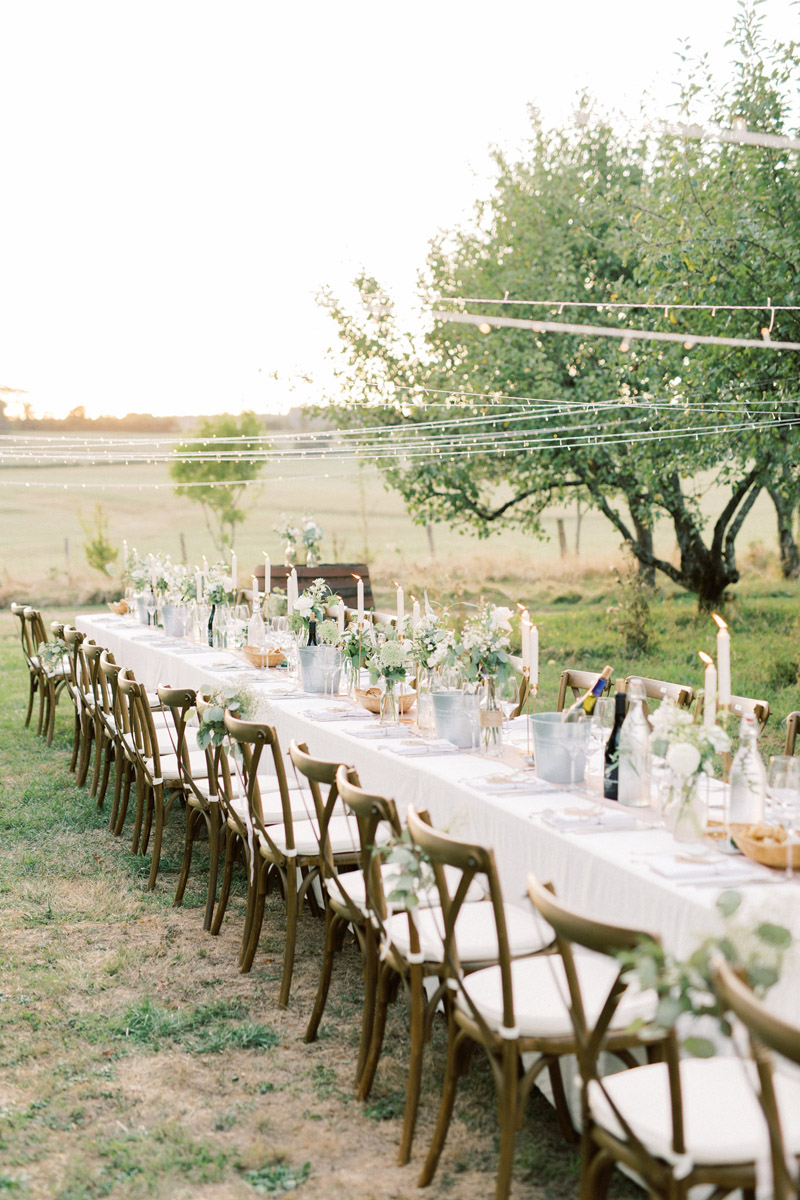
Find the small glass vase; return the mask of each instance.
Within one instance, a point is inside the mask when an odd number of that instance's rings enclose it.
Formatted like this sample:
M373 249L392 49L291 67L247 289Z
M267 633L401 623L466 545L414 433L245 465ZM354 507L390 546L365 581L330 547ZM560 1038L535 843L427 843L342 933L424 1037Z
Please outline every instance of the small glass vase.
M418 731L425 736L433 736L434 730L433 691L433 675L427 668L420 668L417 673L416 684L416 726Z
M400 714L397 684L386 680L380 699L380 726L394 726L399 724Z
M702 842L705 834L707 819L707 776L702 771L688 777L672 774L672 778L666 789L666 801L663 807L663 816L667 827L672 833L676 841L686 844Z
M480 716L481 746L483 753L490 757L501 757L503 749L503 713L497 701L496 688L496 676L490 674L485 680L483 696L480 707Z
M309 547L307 551L306 560L306 565L313 568L318 566L320 561L319 550L315 547Z
M296 554L296 543L290 540L287 540L284 547L284 564L291 567L294 563Z

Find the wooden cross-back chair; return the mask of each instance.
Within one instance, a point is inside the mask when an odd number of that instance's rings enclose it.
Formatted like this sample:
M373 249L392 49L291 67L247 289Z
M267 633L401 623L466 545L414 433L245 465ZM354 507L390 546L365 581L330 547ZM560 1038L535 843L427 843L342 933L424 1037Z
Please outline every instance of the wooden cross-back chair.
M57 704L66 682L63 658L52 664L42 658L39 653L39 646L49 640L40 611L29 606L24 608L22 617L26 638L28 665L38 671L39 715L37 726L37 734L45 737L47 744L51 744L54 736L55 716Z
M71 626L64 626L63 637L65 644L67 662L66 673L66 687L74 707L74 726L72 755L70 765L70 772L76 772L82 750L84 715L84 700L80 677L81 669L79 657L79 647L87 635Z
M679 708L686 709L690 708L695 699L694 689L688 684L679 684L637 675L628 675L625 681L627 688L633 678L638 678L643 685L646 699L643 705L645 713L649 718L650 710L646 700L656 700L662 702L666 699L670 699Z
M322 563L314 567L310 567L304 564L295 564L298 580L298 590L301 592L317 578L323 578L334 594L339 595L347 608L355 610L357 602L357 579L353 576L360 576L364 585L364 604L366 611L374 607L368 563ZM271 586L285 589L288 576L292 570L291 566L273 563L271 567ZM263 592L265 576L265 566L262 562L253 571L253 576L258 579L260 588Z
M786 737L784 751L785 755L790 756L794 754L798 731L800 731L800 711L793 711L786 717Z
M662 1036L661 1059L602 1077L599 1058L608 1047L609 1034L630 990L617 954L654 939L641 930L600 922L563 904L548 887L529 875L528 890L532 904L555 931L565 975L581 1085L582 1123L580 1200L601 1200L607 1193L610 1177L617 1163L638 1175L649 1195L666 1200L686 1200L692 1187L709 1184L717 1198L741 1189L745 1197L754 1200L755 1160L763 1143L752 1123L754 1100L745 1072L736 1057L680 1058L675 1032ZM611 984L604 999L592 999L582 981L577 946L603 956L612 963ZM637 1035L645 1040L648 1030L646 1022Z
M218 932L228 899L235 851L238 847L244 858L248 881L247 908L239 961L242 972L250 970L257 949L263 920L268 881L273 874L278 876L286 906L286 935L279 1007L287 1007L290 994L300 909L306 898L314 912L320 912L312 886L321 874L320 819L312 796L299 788L292 799L277 732L268 725L240 720L226 711L225 726L231 743L241 748L242 766L227 753L218 754L218 779L222 785L220 793L226 816L226 855L223 882L212 931ZM326 827L333 854L349 853L354 862L358 847L353 831L333 816ZM278 781L277 791L262 798L262 779L265 784L270 776ZM280 821L268 821L268 806L280 804ZM268 758L269 774L260 775L263 758Z
M770 705L767 700L731 695L729 709L731 716L740 720L744 715L754 715L759 725L759 730L762 734L770 716ZM704 710L704 695L701 691L698 695L694 713L696 723L701 723Z
M431 1183L443 1150L454 1107L458 1080L467 1068L472 1047L479 1044L490 1060L497 1091L501 1133L495 1197L505 1200L510 1191L515 1137L530 1091L541 1072L548 1072L562 1134L571 1142L575 1137L561 1076L560 1058L576 1051L569 1011L569 999L560 958L552 953L553 932L547 922L504 903L493 852L483 846L458 840L430 827L410 805L407 817L411 840L432 864L442 904L443 973L448 985L448 1052L441 1102L430 1148L418 1185ZM633 1063L629 1050L639 1042L628 1026L653 1012L657 999L647 995L632 997L613 1026L607 1048L627 1066ZM594 998L610 986L616 973L597 960L587 959L579 965L584 984ZM469 921L485 917L483 963L469 947ZM488 892L488 904L463 907L468 890L478 879ZM528 919L528 946L524 944L523 922ZM534 1056L529 1066L523 1066L523 1055Z
M556 712L562 712L568 701L568 692L571 692L572 698L569 703L576 700L597 682L600 671L588 671L568 668L561 672L556 707Z
M30 631L24 616L27 605L12 602L10 606L12 614L16 617L19 622L20 641L22 650L29 673L29 690L27 710L24 723L26 727L30 724L35 699L38 693L40 704L39 727L37 732L41 732L43 716L43 702L39 687L40 675L38 657L31 643Z
M117 835L121 832L126 814L132 782L135 777L135 750L130 734L127 703L121 703L118 691L118 676L122 669L110 651L104 651L100 658L98 673L102 699L102 710L101 717L106 735L114 743L109 758L114 762L115 772L114 787L108 827Z
M773 1055L800 1068L800 1028L772 1014L734 970L720 957L713 964L714 987L727 1011L734 1014L747 1030L751 1054L757 1073L757 1084L754 1088L763 1118L762 1137L769 1140L769 1152L772 1168L772 1200L792 1200L800 1195L800 1083L796 1076L774 1070Z

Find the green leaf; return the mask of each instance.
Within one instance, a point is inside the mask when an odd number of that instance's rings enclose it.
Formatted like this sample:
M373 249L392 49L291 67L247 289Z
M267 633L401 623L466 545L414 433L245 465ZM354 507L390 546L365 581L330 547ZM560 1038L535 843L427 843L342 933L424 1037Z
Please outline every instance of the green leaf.
M785 927L766 922L757 926L756 931L757 936L766 944L781 950L788 949L792 942L792 937L790 932Z
M723 917L728 918L734 914L740 906L742 899L741 894L734 890L726 890L719 895L716 901L716 906Z
M687 1053L694 1057L703 1058L713 1058L717 1052L713 1042L706 1038L695 1036L691 1036L683 1040L682 1044Z

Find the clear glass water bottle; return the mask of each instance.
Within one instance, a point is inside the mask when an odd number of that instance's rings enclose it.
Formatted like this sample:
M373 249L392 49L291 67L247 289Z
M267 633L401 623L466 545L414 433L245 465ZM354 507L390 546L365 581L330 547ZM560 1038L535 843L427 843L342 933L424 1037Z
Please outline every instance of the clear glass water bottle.
M629 683L627 692L629 705L627 714L620 730L619 743L618 802L629 806L640 807L650 806L650 726L644 710L645 690L641 679L633 678Z
M730 775L730 796L728 808L728 824L756 824L764 819L766 788L766 772L758 747L759 725L754 715L748 713L742 717L740 728L740 744L731 766Z

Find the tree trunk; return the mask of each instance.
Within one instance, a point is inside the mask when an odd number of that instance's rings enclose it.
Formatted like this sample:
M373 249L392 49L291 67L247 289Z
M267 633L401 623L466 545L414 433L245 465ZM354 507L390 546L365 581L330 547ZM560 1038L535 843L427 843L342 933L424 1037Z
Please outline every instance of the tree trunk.
M779 488L768 486L767 490L776 510L781 571L785 579L794 579L800 577L800 551L794 536L793 525L795 506L783 493Z
M557 518L556 520L559 542L560 557L563 559L567 557L568 552L567 547L564 519L562 518Z
M637 553L638 572L641 579L648 587L655 588L655 565L653 557L653 536L652 527L648 524L644 524L634 513L632 515L637 541L643 553L641 558Z
M575 538L575 551L574 551L576 558L579 557L580 551L580 545L581 529L583 517L583 511L581 505L580 498L576 502L576 515Z

